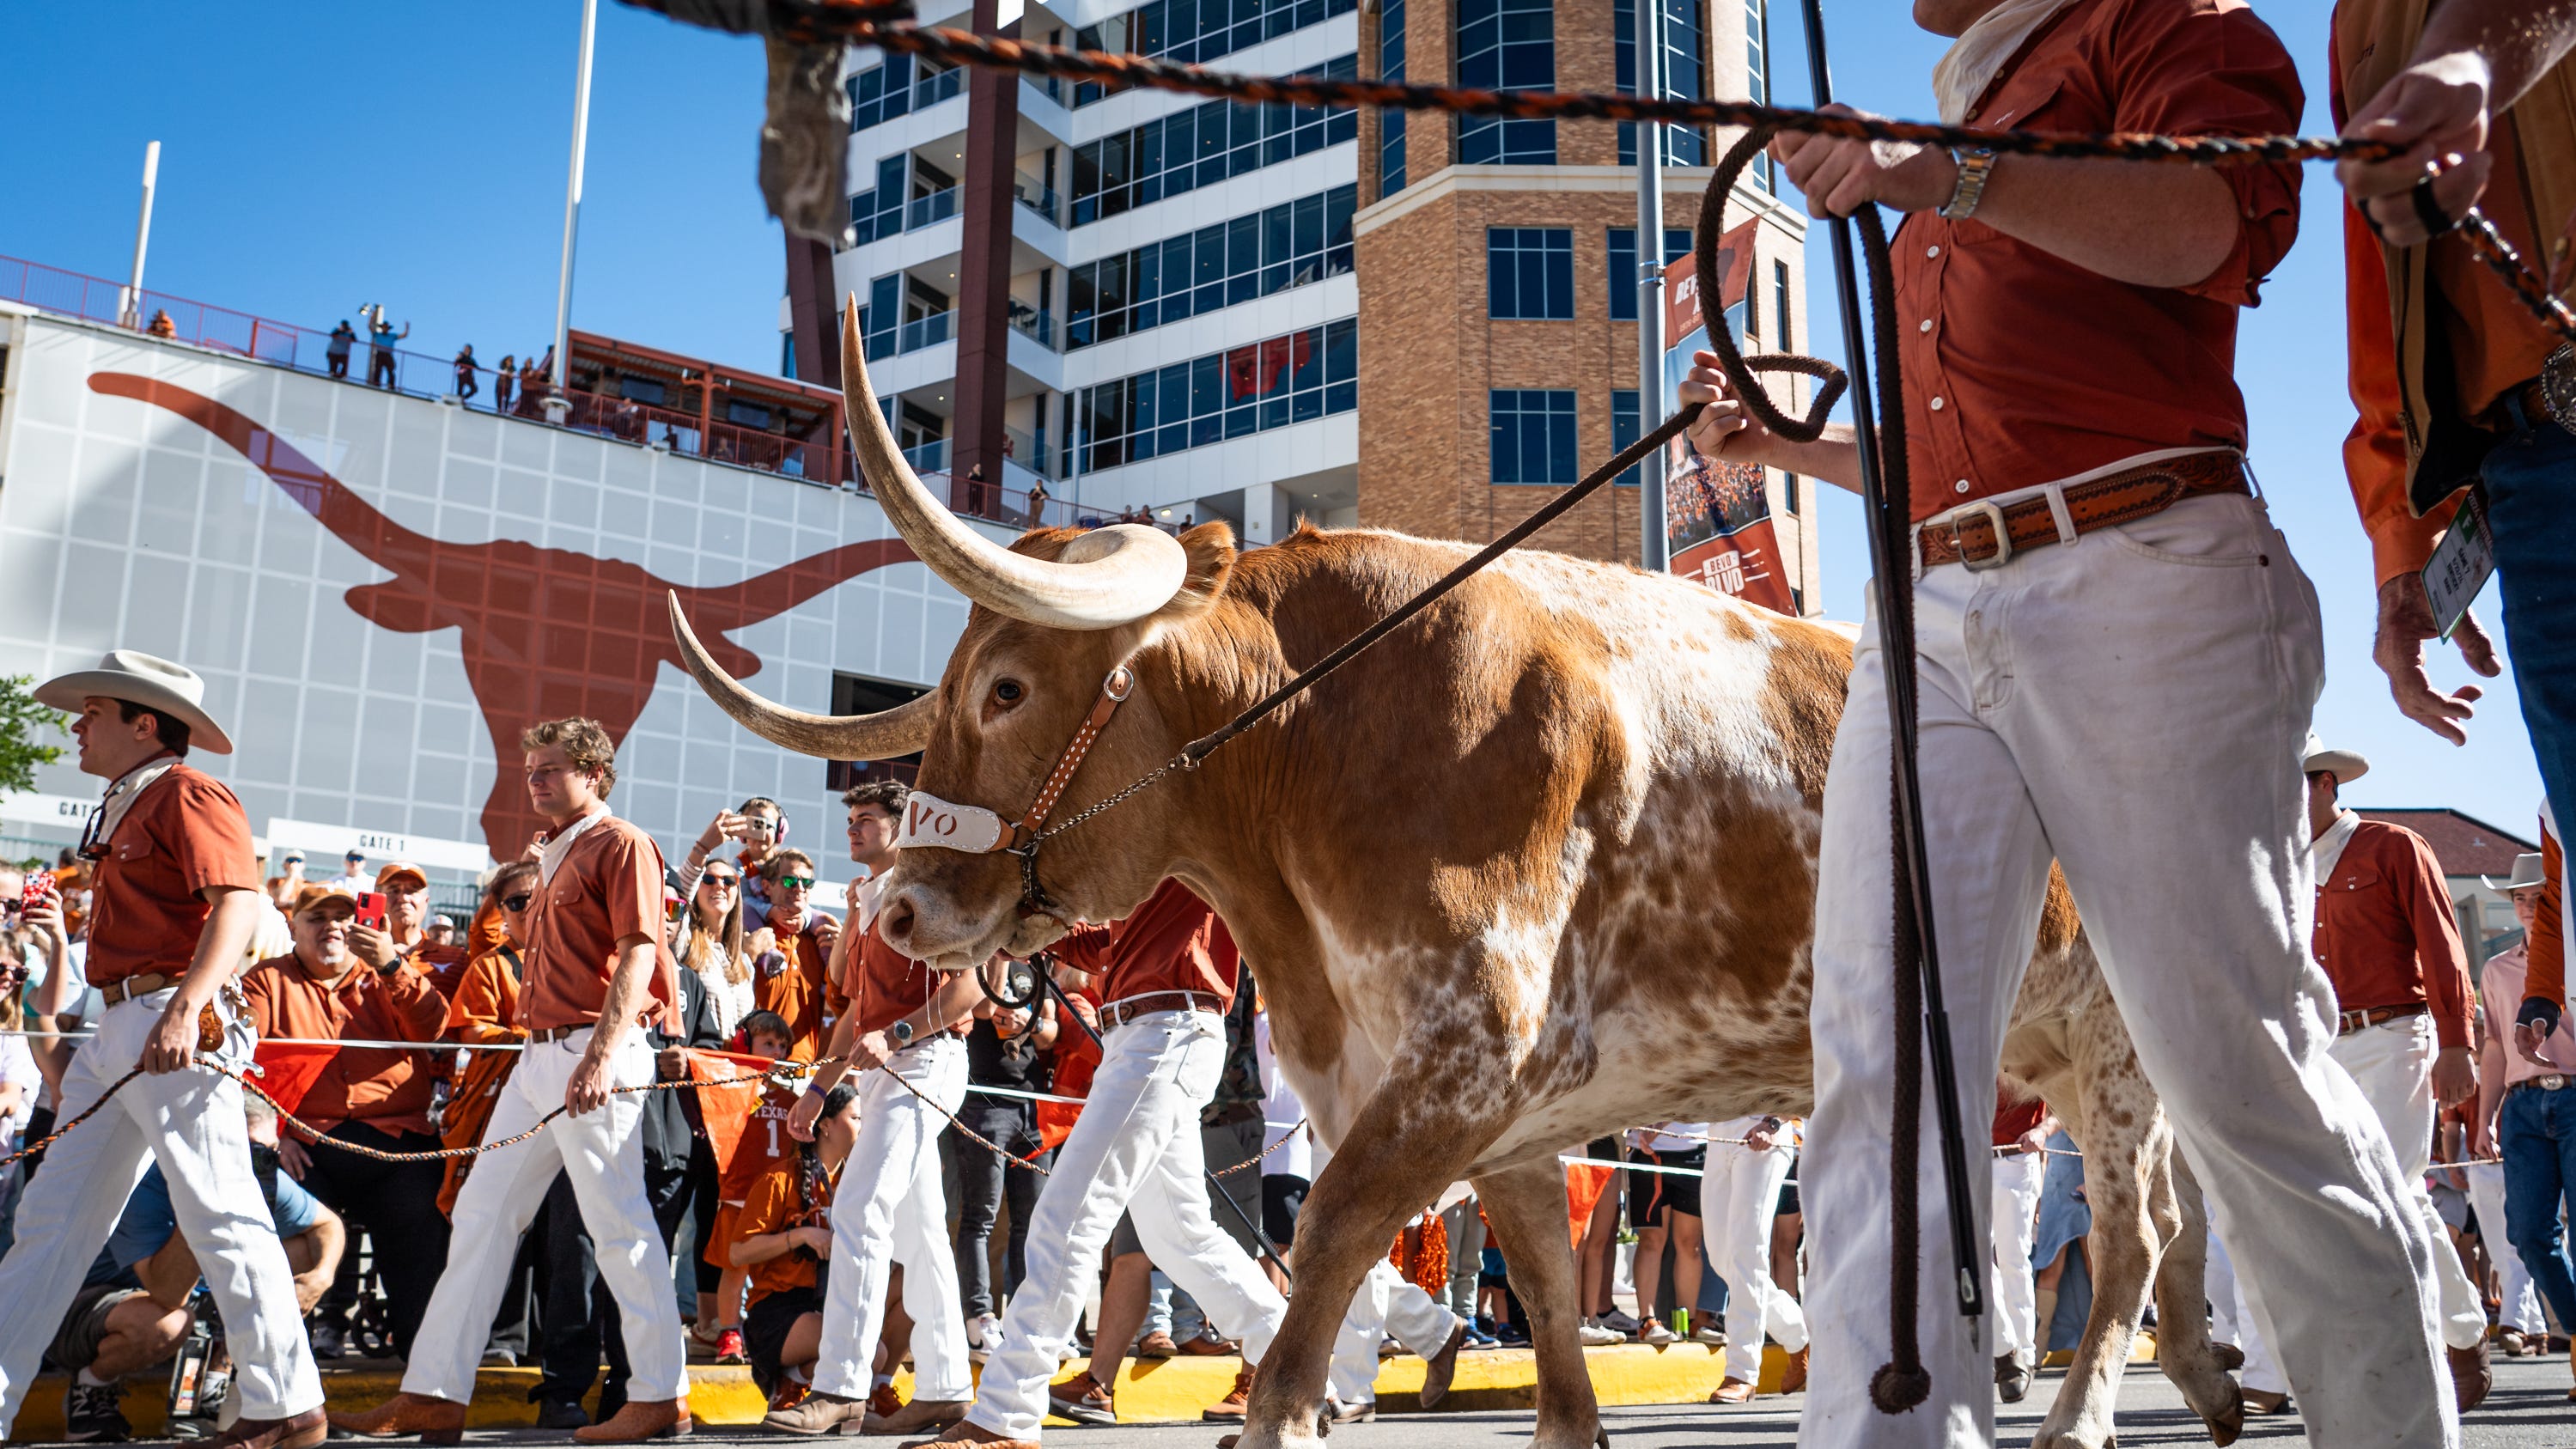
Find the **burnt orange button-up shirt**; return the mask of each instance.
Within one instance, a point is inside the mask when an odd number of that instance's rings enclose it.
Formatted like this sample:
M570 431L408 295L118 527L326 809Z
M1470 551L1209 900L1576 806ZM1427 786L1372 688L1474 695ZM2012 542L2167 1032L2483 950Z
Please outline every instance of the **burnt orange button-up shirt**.
M1157 992L1192 991L1213 996L1230 1009L1239 967L1239 953L1224 923L1205 902L1176 880L1165 879L1150 898L1123 920L1106 925L1078 925L1055 948L1066 962L1101 979L1100 999L1107 1004ZM1180 1010L1180 1002L1163 1003Z
M1914 519L1922 520L1967 501L2054 481L2156 449L2244 447L2247 437L2243 399L2233 380L2238 308L2255 304L2257 284L2288 251L2296 232L2300 175L2296 165L2217 167L2232 192L2241 227L2234 249L2208 278L2184 288L2153 287L2114 281L1972 219L1952 223L1931 211L1909 216L1892 242ZM2241 0L2080 0L2040 30L1970 112L1970 124L2049 131L2251 135L2295 131L2303 101L2295 67L2277 37Z
M2334 984L2341 1010L2427 1004L2442 1048L2474 1045L2469 972L2442 871L2428 844L2411 830L2385 823L2359 819L2330 876L2319 883L2312 943L2315 958Z
M435 1042L443 1030L448 1005L425 975L407 962L384 974L357 960L333 983L312 978L294 955L266 960L246 974L242 985L250 1019L263 1038L342 1039ZM384 1132L431 1133L428 1111L435 1074L433 1052L348 1046L332 1054L303 1097L296 1115L324 1130L353 1119Z
M100 987L140 974L158 973L176 980L191 967L211 907L198 893L210 886L256 890L261 884L244 810L226 786L181 762L143 789L106 842L107 856L98 863L92 888L85 978Z
M664 935L663 860L656 844L638 827L612 815L601 818L571 842L552 877L538 888L530 913L524 969L523 1024L539 1030L596 1023L615 967L618 941L638 935L658 944ZM651 1003L644 1016L669 1015L677 1005L677 982L666 952L649 977Z

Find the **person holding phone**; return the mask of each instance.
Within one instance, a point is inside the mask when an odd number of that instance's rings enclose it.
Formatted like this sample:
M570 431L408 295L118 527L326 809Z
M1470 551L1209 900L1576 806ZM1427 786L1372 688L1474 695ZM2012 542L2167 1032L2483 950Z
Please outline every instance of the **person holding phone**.
M736 809L719 811L692 846L680 871L670 883L686 898L694 894L698 876L708 859L729 839L741 845L734 862L743 885L742 905L745 931L756 931L766 926L772 902L767 879L768 860L785 838L785 815L775 800L757 796L747 799Z
M420 866L396 860L377 869L372 890L353 893L358 906L350 930L350 949L360 960L382 973L407 963L415 965L445 1000L452 998L471 953L459 945L439 945L428 936L428 881Z
M365 947L369 939L383 948L391 935L356 924L357 900L334 886L306 885L291 912L293 951L254 967L242 984L251 1020L263 1038L438 1042L444 1032L448 1003L409 954L382 948L381 963ZM281 1133L278 1150L282 1168L333 1210L371 1232L388 1302L390 1329L397 1353L408 1355L445 1255L450 1226L436 1205L445 1165L437 1160L388 1163L318 1142L290 1128ZM434 1151L441 1145L429 1120L437 1057L435 1051L345 1046L326 1061L296 1108L299 1117L338 1143L397 1153ZM356 1300L355 1271L326 1298L311 1328L315 1354L324 1358L341 1357Z
M98 1108L100 1116L53 1145L18 1209L18 1248L0 1260L0 1421L13 1419L56 1326L149 1158L160 1166L191 1253L204 1268L236 1365L241 1419L209 1443L217 1449L312 1449L324 1440L323 1392L300 1318L293 1275L254 1175L239 1083L205 1058L246 1062L251 1042L232 980L263 905L247 817L229 789L185 762L191 748L229 754L232 742L204 707L205 682L185 666L134 651L112 650L97 667L53 678L33 691L40 702L72 712L81 770L110 782L85 828L81 854L95 861L86 973L106 1003L93 1036L76 1050L62 1080L59 1108L64 1120ZM72 972L54 969L37 999L39 1016L66 1011Z
M607 798L616 781L613 740L596 720L569 718L534 724L522 734L524 778L532 806L551 823L541 843L518 1012L530 1038L486 1125L487 1141L517 1136L560 1107L566 1113L526 1139L483 1155L458 1189L450 1250L397 1395L369 1411L331 1414L332 1427L369 1438L413 1437L449 1444L461 1437L486 1340L524 1233L558 1173L566 1175L617 1307L632 1375L628 1401L609 1420L574 1431L584 1443L625 1443L689 1433L688 1382L668 1252L646 1191L642 1090L656 1079L654 1051L641 1028L648 1018L672 1024L679 1005L677 981L662 947L664 862L649 835L612 814Z

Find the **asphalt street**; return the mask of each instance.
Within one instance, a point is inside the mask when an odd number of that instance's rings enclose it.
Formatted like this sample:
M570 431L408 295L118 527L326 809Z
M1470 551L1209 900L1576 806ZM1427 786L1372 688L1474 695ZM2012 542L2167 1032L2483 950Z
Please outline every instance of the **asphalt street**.
M2564 1355L2496 1364L2497 1386L2487 1403L2464 1421L2465 1449L2576 1449L2576 1403L2569 1403L2570 1365ZM1793 1445L1800 1397L1766 1398L1754 1409L1668 1406L1612 1408L1603 1415L1614 1449L1766 1449ZM1531 1419L1525 1412L1391 1415L1377 1422L1341 1426L1330 1435L1334 1449L1513 1449L1528 1442ZM2206 1445L2205 1430L2153 1367L2132 1367L2123 1384L2116 1430L2121 1446ZM1064 1449L1213 1449L1218 1428L1191 1424L1046 1431L1047 1441ZM2061 1375L2051 1372L2024 1403L1999 1412L1999 1449L2027 1446ZM2250 1420L2242 1443L2301 1443L2306 1439L2295 1416ZM528 1431L470 1433L469 1444L570 1444L569 1434ZM700 1426L691 1443L781 1443L781 1438L753 1429Z

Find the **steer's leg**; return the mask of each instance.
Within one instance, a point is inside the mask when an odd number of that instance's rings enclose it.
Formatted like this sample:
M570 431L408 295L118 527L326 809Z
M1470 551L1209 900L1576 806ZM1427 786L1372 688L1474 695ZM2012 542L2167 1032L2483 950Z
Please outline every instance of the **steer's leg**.
M1418 1055L1399 1052L1391 1062L1382 1088L1364 1105L1308 1196L1299 1216L1294 1266L1295 1281L1285 1318L1258 1369L1238 1449L1262 1449L1311 1443L1314 1412L1326 1396L1331 1353L1343 1318L1369 1268L1385 1257L1397 1231L1463 1172L1501 1127L1499 1114L1477 1121L1460 1104L1498 1102L1501 1084L1466 1083L1447 1068L1427 1073ZM1427 1078L1443 1082L1443 1092L1415 1092L1401 1086ZM1563 1232L1560 1188L1558 1233Z
M2081 1108L2066 1118L2083 1154L2086 1198L2093 1214L2088 1249L2094 1296L2085 1331L2052 1408L2032 1440L2033 1449L2101 1449L2112 1442L2117 1390L2140 1320L2162 1241L2148 1213L2145 1186L2168 1142L2152 1096L2124 1042L2114 1051L2097 1050L2092 1042L2079 1042L2075 1058Z
M2214 1443L2231 1445L2243 1429L2244 1407L2239 1385L2217 1359L2211 1343L2207 1315L2207 1226L2201 1190L2167 1129L2168 1148L2151 1193L2151 1209L2167 1239L2154 1286L2158 1311L2158 1356L2160 1368L2209 1427Z
M1514 1289L1531 1320L1527 1326L1535 1353L1537 1380L1534 1449L1592 1449L1600 1435L1598 1408L1578 1333L1581 1318L1573 1253L1569 1239L1564 1168L1552 1157L1543 1162L1479 1175L1473 1183L1508 1251L1507 1266Z

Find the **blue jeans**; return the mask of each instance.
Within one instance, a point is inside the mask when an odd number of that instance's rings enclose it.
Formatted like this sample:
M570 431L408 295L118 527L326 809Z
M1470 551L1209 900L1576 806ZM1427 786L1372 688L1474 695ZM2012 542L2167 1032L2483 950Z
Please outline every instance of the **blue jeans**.
M2568 562L2576 553L2576 435L2548 420L2525 418L2516 402L2517 428L2489 453L2483 465L2500 582L2504 630L2525 719L2546 794L2560 812L2576 811L2576 572Z
M2511 1092L2500 1105L2497 1134L2505 1180L2507 1236L2528 1269L2534 1283L2561 1324L2576 1324L2576 1265L2571 1265L2560 1224L2560 1204L2576 1190L2576 1087L2552 1091L2528 1089Z

